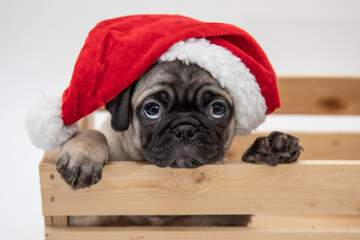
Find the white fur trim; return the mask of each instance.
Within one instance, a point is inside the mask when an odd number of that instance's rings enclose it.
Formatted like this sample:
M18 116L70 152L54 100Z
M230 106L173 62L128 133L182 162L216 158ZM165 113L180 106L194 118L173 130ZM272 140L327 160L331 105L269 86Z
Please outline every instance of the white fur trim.
M69 126L65 125L61 117L61 98L46 98L35 105L28 113L25 120L26 124L26 128L29 136L33 144L38 147L44 150L52 150L58 148L69 139L78 131L78 127L77 123Z
M169 61L180 60L186 64L193 63L208 71L220 84L224 88L230 93L234 101L236 124L236 135L245 135L250 134L252 130L259 126L265 120L267 107L264 98L261 93L259 86L254 76L241 60L226 49L222 47L211 43L207 40L203 38L199 39L192 38L187 40L176 43L158 59L161 61Z

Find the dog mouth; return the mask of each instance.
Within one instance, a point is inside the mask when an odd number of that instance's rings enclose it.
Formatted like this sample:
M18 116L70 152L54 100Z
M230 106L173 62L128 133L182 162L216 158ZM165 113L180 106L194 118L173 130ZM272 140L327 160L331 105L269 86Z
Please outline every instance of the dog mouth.
M196 168L205 165L203 162L194 158L188 157L183 157L178 159L177 159L172 162L168 165L168 167L173 168L187 168L185 169Z
M224 154L224 150L223 146L210 142L207 139L203 141L201 140L196 141L191 144L183 145L185 144L179 144L175 141L162 141L156 146L152 146L145 150L145 159L159 167L182 168L188 169L193 168L197 168L204 165L212 164L219 160L223 158Z
M174 168L179 168L188 169L201 167L201 166L215 163L223 157L223 152L214 146L213 148L206 148L206 152L205 150L199 152L199 149L188 146L187 147L172 149L173 150L166 149L162 149L161 154L157 154L153 152L151 152L145 155L145 159L159 167L163 168L167 167ZM218 151L214 150L217 149Z

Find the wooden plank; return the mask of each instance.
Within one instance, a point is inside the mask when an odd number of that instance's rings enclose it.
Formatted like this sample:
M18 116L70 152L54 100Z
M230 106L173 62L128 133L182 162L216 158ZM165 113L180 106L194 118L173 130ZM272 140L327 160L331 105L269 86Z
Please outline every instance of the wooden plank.
M303 151L300 157L301 160L322 160L320 159L335 160L339 159L348 160L355 160L360 159L360 133L313 133L300 132L296 133L290 133L300 139L300 144L304 147L305 151ZM267 133L255 133L245 137L236 137L231 146L228 153L227 159L234 161L240 161L243 154L254 141L257 137L269 135Z
M289 77L283 76L278 78L278 85L282 106L282 107L274 112L280 114L356 114L356 115L360 114L360 77Z
M44 223L46 227L52 227L53 225L51 216L44 216Z
M40 169L43 209L44 215L58 216L81 215L191 215L216 214L264 214L287 215L360 215L360 160L344 161L318 161L306 160L295 164L281 165L274 167L234 162L204 166L197 169L178 169L160 168L146 163L126 162L113 162L105 166L102 180L96 185L90 188L74 191L61 179L55 168L55 163L49 162L42 162Z
M327 228L313 229L309 228L301 229L292 229L280 228L276 229L258 228L224 227L193 227L189 228L179 227L118 227L114 228L110 227L106 228L55 228L47 227L45 230L46 240L53 240L67 239L78 240L111 240L115 239L122 240L166 240L170 239L175 240L192 240L235 240L242 239L261 240L265 239L270 240L321 240L356 240L360 239L360 229L356 228Z
M45 226L50 227L67 227L68 225L68 217L66 216L45 216L44 218Z
M360 216L342 216L344 215L336 216L279 216L253 215L249 227L266 228L312 228L360 228Z
M42 164L55 163L57 162L57 159L59 154L59 150L55 150L51 151L45 152L39 166L41 170L41 168ZM50 175L49 177L51 177Z
M80 130L91 129L94 127L94 113L93 113L79 120L79 128Z

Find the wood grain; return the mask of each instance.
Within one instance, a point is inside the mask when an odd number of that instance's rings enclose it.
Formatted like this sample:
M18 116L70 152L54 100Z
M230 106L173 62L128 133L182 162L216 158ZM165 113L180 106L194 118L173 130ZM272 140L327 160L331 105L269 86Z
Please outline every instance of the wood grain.
M50 227L67 227L68 225L68 217L66 216L45 216L44 218L45 226Z
M105 166L102 180L96 185L88 189L73 191L60 177L55 168L55 163L49 162L43 162L40 166L40 173L43 210L43 214L47 216L96 215L171 215L234 214L317 215L360 215L360 160L344 161L324 161L308 160L289 165L281 165L274 167L233 162L206 166L191 170L181 169L162 169L149 164L132 162L113 162Z
M79 129L81 130L90 129L94 128L94 114L96 113L91 113L93 114L90 114L79 120Z
M220 227L193 227L189 228L173 227L126 227L104 228L56 228L46 227L46 240L53 240L67 239L78 240L111 240L115 239L122 240L183 240L237 240L241 239L262 240L305 240L356 240L360 239L360 229L332 228L322 228L316 229L308 228L300 229L278 228L273 229L263 228Z
M304 151L301 154L300 159L303 160L322 160L320 159L335 160L339 159L346 160L356 160L360 159L360 133L316 133L297 132L293 133L289 133L300 139L300 144L304 147ZM245 137L236 137L233 141L228 153L227 159L234 161L240 161L243 154L254 141L257 137L269 135L267 133L255 133Z
M284 76L278 78L278 86L282 104L281 108L274 112L278 114L317 114L360 115L360 77L288 77Z
M291 216L267 215L253 215L249 227L266 228L328 228L360 228L360 215L348 216L341 215L335 216Z

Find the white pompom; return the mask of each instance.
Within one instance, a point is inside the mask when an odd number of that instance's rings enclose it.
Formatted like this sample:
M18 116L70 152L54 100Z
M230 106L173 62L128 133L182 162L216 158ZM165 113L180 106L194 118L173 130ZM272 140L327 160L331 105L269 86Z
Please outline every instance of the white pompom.
M58 148L75 134L79 129L77 123L70 125L65 125L63 120L61 117L61 106L62 102L60 97L56 98L47 98L39 102L31 108L27 115L25 120L26 124L26 128L29 136L33 144L38 147L44 150L53 150Z

